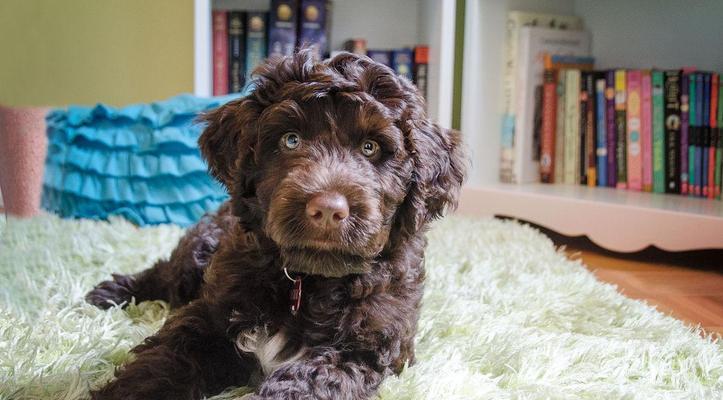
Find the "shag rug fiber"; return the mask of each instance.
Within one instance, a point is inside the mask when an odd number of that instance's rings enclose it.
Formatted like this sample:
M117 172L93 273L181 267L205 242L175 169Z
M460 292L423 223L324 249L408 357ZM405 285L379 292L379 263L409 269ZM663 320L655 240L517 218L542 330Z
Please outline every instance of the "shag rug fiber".
M617 293L614 287L597 281L579 262L569 260L535 229L510 221L462 219L454 216L436 224L429 236L426 289L417 338L417 362L398 377L387 379L380 390L380 399L650 399L723 399L723 344L678 321ZM87 390L111 378L113 369L128 359L128 349L159 328L168 312L164 303L151 302L103 311L83 303L83 294L112 271L131 272L148 267L155 259L168 255L183 232L179 227L167 226L140 229L120 219L103 222L61 220L48 215L28 220L0 221L0 399L87 399ZM229 399L249 391L244 387L224 393L214 399Z

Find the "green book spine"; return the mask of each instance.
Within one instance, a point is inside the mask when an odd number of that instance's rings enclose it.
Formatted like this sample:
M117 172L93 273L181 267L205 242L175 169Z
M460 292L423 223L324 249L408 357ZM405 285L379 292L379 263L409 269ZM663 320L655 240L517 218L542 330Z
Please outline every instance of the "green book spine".
M580 92L580 82L581 74L580 70L569 69L565 71L566 76L565 111L565 139L564 150L565 154L563 163L564 165L564 183L569 184L578 184L580 181L579 171L580 157L580 106L579 102Z
M664 83L662 71L655 71L651 72L652 78L653 125L653 191L657 193L665 193L665 188L664 137L664 100L663 87Z
M697 122L696 103L698 100L696 96L696 84L695 73L691 73L688 80L689 82L689 110L689 124L688 173L689 195L693 196L695 191L693 189L696 185L695 162L695 158L697 142Z

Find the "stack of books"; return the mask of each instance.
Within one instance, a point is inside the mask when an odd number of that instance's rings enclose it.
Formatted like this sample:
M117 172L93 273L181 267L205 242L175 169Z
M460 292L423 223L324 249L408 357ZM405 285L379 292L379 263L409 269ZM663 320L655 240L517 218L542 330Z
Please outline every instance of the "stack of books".
M366 55L375 61L388 66L394 70L398 75L407 78L415 84L425 98L427 97L428 77L429 47L426 45L418 45L413 48L385 49L367 49L366 39L361 38L354 38L346 41L344 45L344 51L362 55Z
M299 47L311 47L317 60L336 53L330 51L329 40L332 0L271 0L269 12L248 10L214 10L212 14L213 68L213 96L241 92L254 69L267 57L290 56ZM343 50L358 54L367 55L371 58L394 69L396 73L416 83L425 98L427 93L429 48L424 45L395 49L367 49L366 40L362 38L346 40Z
M720 199L723 157L723 141L720 136L723 125L723 107L719 106L719 99L723 98L723 86L718 73L701 71L690 68L667 70L614 69L594 72L588 65L581 68L555 68L554 63L555 56L548 56L544 76L541 118L540 181L551 183L581 184L660 193L669 193Z
M212 14L213 68L213 95L220 95L241 92L250 74L266 57L291 55L298 46L310 46L319 60L328 54L328 40L330 0L271 0L271 12L246 10L214 10Z

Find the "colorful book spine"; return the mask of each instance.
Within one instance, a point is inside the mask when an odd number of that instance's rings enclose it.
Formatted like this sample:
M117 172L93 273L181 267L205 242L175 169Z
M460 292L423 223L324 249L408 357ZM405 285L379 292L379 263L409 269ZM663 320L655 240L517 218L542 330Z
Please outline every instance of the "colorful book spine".
M640 131L641 125L641 72L638 70L629 70L626 77L627 89L626 115L627 119L626 125L627 131L627 185L628 189L639 191L642 190L642 154L641 135Z
M239 11L230 11L228 14L228 47L229 65L228 70L229 78L228 82L229 86L229 93L239 93L243 89L245 82L245 73L246 71L244 63L245 57L245 46L246 42L244 37L245 29L244 30L245 18L244 13Z
M267 48L267 13L263 12L248 12L246 22L246 64L245 74L247 78L250 77L254 69L261 64L266 56Z
M556 120L554 163L554 183L564 183L564 166L565 144L565 124L566 102L565 96L566 90L566 75L563 70L558 70L557 75L557 83Z
M557 72L550 68L546 68L543 74L543 98L542 121L541 149L540 162L540 180L544 183L552 183L554 179L555 171L554 161L555 157L555 145L557 109L557 82L556 78Z
M595 77L593 72L589 72L586 76L587 104L586 127L585 125L586 139L586 165L587 185L591 187L596 186L597 180L596 151L597 146L595 136L596 138L596 129L595 118L596 112L595 105L596 101L595 90Z
M220 10L214 10L212 14L212 26L213 34L212 38L213 54L213 70L212 74L213 84L213 95L216 96L228 94L228 43L227 20L227 12Z
M698 147L698 119L697 78L698 74L692 71L688 76L688 196L695 196L697 186L701 183L699 182L695 167L696 163L696 150Z
M586 71L581 71L580 78L579 108L580 116L579 120L580 124L579 135L579 162L578 167L579 183L583 185L587 185L587 173L588 155L587 150L588 144L587 140L588 118L588 111L590 103L590 99L588 87L588 78L592 72Z
M718 136L717 121L717 113L719 106L718 92L719 80L719 76L716 72L711 75L711 93L710 116L710 135L708 169L708 198L712 199L716 197L715 179L716 157Z
M416 46L414 50L414 82L422 96L426 99L428 94L428 73L429 51L429 46Z
M298 4L297 0L271 0L269 19L269 42L268 47L269 57L278 57L291 56L295 50L297 35L297 18Z
M607 186L607 136L606 127L607 123L606 112L606 101L605 97L606 87L606 81L604 77L598 77L595 82L596 90L596 122L597 126L596 139L597 180L597 186L603 187Z
M413 63L413 50L409 48L403 49L396 49L391 52L391 56L392 68L398 75L406 78L412 81Z
M301 0L298 40L299 46L303 46L311 48L316 60L322 60L327 48L326 23L326 0Z
M665 133L664 124L665 120L664 115L664 80L662 71L655 70L651 72L653 107L652 119L653 137L653 191L657 193L665 193L665 155L664 141Z
M376 62L380 63L387 66L391 66L391 52L388 50L377 50L371 49L367 51L367 56Z
M681 120L681 149L680 154L681 158L680 179L680 193L683 195L687 195L689 190L689 181L688 177L689 167L689 145L690 141L689 116L690 107L689 98L689 72L683 71L681 78L681 106L680 110Z
M607 144L607 182L609 187L616 187L617 179L617 150L617 130L616 121L615 98L615 70L610 70L606 72L606 122Z
M580 92L580 70L570 69L572 70L565 70L566 79L565 98L565 132L564 183L569 184L579 184L580 146L580 104L579 100Z
M723 177L723 106L720 104L723 99L723 83L719 78L718 93L719 104L717 112L717 138L716 155L715 178L715 188L716 198L720 199L722 197Z
M643 190L651 193L653 185L652 143L652 87L651 74L649 70L642 71L641 82L641 94L642 98L641 109L641 134L642 156L642 170Z
M626 101L627 99L626 70L615 70L615 116L617 136L616 148L617 178L616 187L624 189L627 188L627 172L626 141L627 137L626 116Z
M696 73L695 80L695 93L696 101L695 106L696 120L696 144L694 160L694 173L695 177L694 196L700 196L702 191L702 156L703 134L702 118L703 110L703 82L704 78L702 73Z
M711 88L711 73L703 73L703 93L702 97L703 101L702 118L702 132L701 149L702 153L701 162L701 197L708 197L708 169L709 159L710 131L710 120Z
M680 193L680 70L669 70L665 72L665 84L664 88L665 104L665 132L666 172L666 193Z

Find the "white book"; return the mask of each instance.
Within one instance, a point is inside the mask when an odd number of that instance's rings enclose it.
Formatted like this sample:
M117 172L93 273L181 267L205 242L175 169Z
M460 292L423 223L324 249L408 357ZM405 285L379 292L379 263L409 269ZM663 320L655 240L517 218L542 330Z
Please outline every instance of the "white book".
M503 82L503 112L501 130L501 145L502 149L500 171L500 179L504 182L511 182L512 176L512 170L514 162L512 150L512 143L514 135L516 96L515 83L516 78L519 35L520 29L525 26L533 26L564 30L582 30L582 22L579 17L566 15L559 15L520 11L510 11L507 15L505 39Z
M515 89L517 102L515 120L515 130L513 142L513 154L514 162L513 171L514 183L526 183L539 182L539 148L540 138L535 139L535 91L543 84L544 60L544 54L567 56L591 56L591 43L590 34L585 31L572 31L535 27L522 27L519 35L517 75Z

